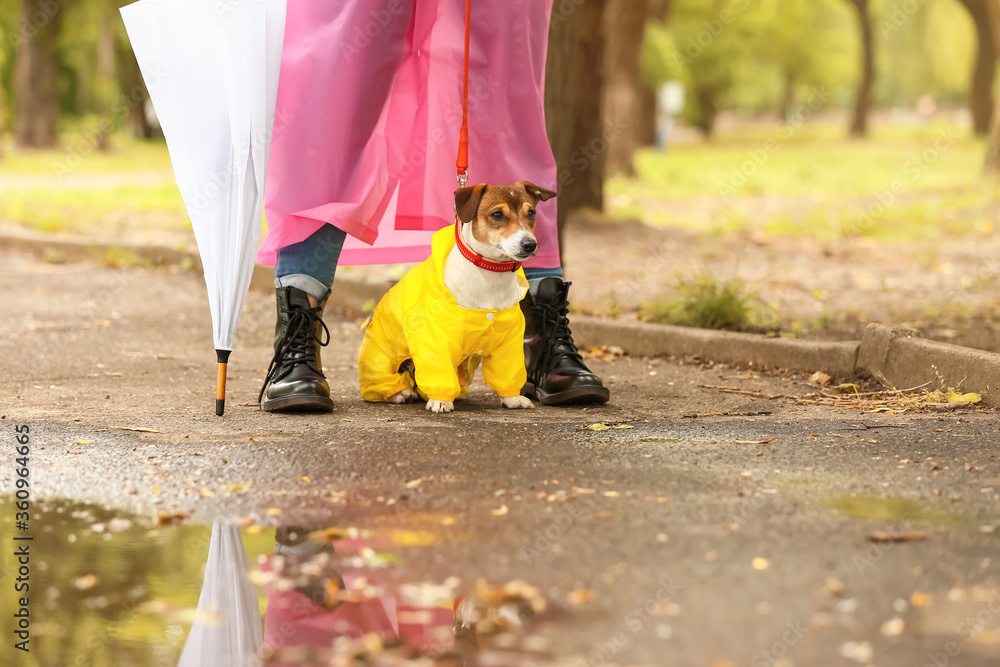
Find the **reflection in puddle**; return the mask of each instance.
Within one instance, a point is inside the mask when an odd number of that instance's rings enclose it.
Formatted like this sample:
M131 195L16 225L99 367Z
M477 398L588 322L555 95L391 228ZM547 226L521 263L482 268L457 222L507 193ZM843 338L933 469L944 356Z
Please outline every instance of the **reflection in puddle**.
M386 586L378 582L398 560L390 553L377 551L393 547L393 539L378 539L364 532L319 526L244 527L222 523L151 529L143 519L125 518L98 507L51 503L37 506L31 579L32 649L28 663L5 642L0 656L4 664L113 666L136 665L179 665L183 667L273 665L503 665L546 664L544 639L528 632L531 625L546 616L546 603L537 589L521 581L494 588L482 581L463 591L459 580ZM14 534L12 505L0 501L0 543L9 545ZM0 577L5 589L12 583L12 564L6 555ZM14 628L6 613L2 629L8 637Z

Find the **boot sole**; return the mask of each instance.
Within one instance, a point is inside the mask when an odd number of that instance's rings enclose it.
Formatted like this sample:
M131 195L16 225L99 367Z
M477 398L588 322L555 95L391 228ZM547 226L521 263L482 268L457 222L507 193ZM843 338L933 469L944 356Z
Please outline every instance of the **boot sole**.
M261 410L269 412L332 412L334 407L334 403L332 399L319 396L313 397L297 396L283 398L270 400L264 400L261 404Z
M555 406L577 404L600 404L607 403L610 398L610 390L605 387L584 386L549 395L528 382L522 391L522 395L538 400L543 405Z

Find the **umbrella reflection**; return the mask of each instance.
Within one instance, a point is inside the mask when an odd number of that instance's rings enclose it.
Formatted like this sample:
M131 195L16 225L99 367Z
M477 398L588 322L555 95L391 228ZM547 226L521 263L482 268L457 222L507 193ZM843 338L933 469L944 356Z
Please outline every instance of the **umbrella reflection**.
M255 665L291 666L341 664L354 658L373 657L389 650L399 656L434 658L440 664L463 664L455 652L455 601L453 585L409 585L392 594L368 577L343 572L338 554L373 553L363 539L346 538L331 544L331 531L318 527L281 526L276 530L274 553L261 559L256 570L252 570L237 526L217 522L214 526L198 609L179 662L180 667L241 667ZM266 594L267 603L262 629L255 584Z

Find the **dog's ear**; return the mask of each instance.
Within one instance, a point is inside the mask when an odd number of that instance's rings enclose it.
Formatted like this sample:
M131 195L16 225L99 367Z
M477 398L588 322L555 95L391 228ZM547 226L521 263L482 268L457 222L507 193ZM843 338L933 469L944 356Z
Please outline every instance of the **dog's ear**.
M474 186L462 188L455 191L455 206L460 220L464 223L472 221L476 216L480 202L487 186L486 184L480 184Z
M552 191L541 188L528 181L522 181L515 184L524 188L526 192L536 200L536 204L539 201L546 201L557 196L557 193Z

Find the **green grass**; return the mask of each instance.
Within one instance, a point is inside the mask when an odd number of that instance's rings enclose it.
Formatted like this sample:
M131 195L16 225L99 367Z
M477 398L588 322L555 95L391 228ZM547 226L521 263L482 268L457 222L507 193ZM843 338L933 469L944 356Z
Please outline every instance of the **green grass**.
M825 505L830 509L854 519L873 519L898 522L906 522L915 521L937 523L947 523L950 518L948 514L931 508L918 500L902 497L880 497L849 494L834 497L826 501Z
M29 174L41 176L50 176L54 179L67 170L72 173L104 174L119 172L172 170L165 144L161 141L142 141L121 133L113 136L111 142L112 150L107 153L100 153L92 149L93 144L86 133L74 133L61 135L61 148L49 150L15 150L8 135L3 158L0 162L0 174L7 173Z
M860 235L892 241L960 234L993 234L988 208L1000 201L1000 185L982 180L983 141L964 130L956 131L941 122L916 127L901 125L876 128L868 141L848 140L840 124L816 123L785 137L780 128L749 127L724 134L707 143L674 145L665 153L646 148L636 155L637 178L612 177L605 187L611 216L638 218L649 224L685 228L711 233L758 229L770 235L810 236L825 240ZM864 217L879 197L895 199L885 210L876 206L875 215Z
M160 185L128 185L102 189L47 187L28 187L5 192L0 200L0 218L24 224L40 231L53 232L61 231L83 233L98 228L124 228L178 230L191 229L177 187L171 183Z
M11 222L45 232L102 233L106 236L121 230L152 230L183 231L191 228L174 180L164 143L136 141L125 135L115 135L110 153L89 152L89 144L77 135L67 135L62 138L64 147L52 150L19 151L8 145L0 162L0 221Z
M677 296L663 302L656 302L646 305L643 310L643 319L655 322L712 329L721 329L744 331L762 328L767 318L767 306L737 277L723 282L708 274L698 274L680 282L677 288Z

